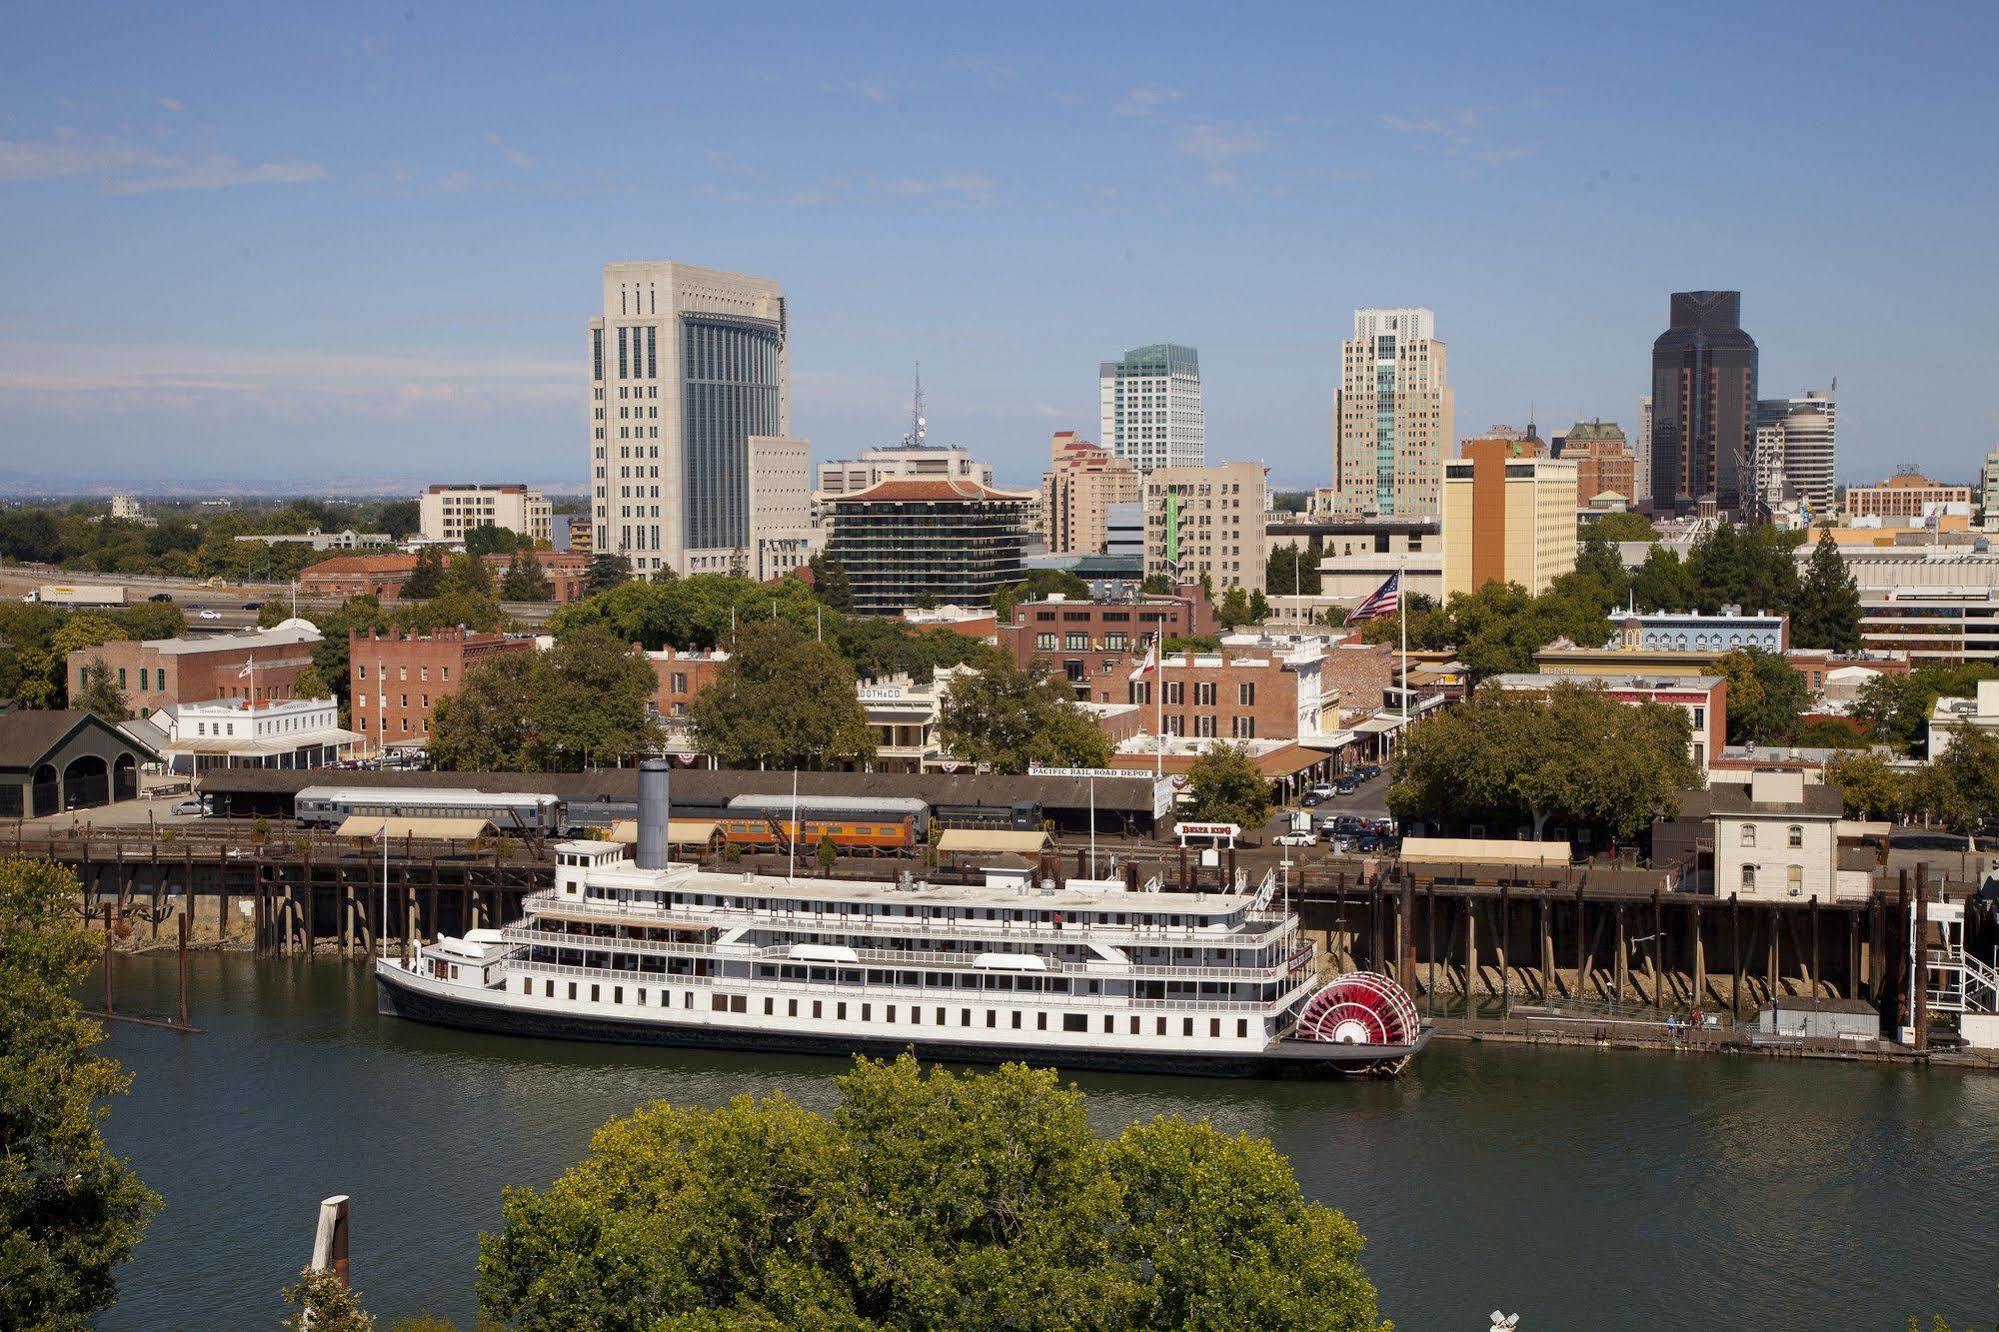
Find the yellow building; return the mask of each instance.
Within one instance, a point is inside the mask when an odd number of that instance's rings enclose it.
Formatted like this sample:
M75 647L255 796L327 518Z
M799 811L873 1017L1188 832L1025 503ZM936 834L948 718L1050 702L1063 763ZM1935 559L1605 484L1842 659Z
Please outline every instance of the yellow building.
M1465 440L1461 458L1447 463L1444 469L1442 519L1445 597L1474 591L1489 582L1512 582L1537 595L1547 591L1555 578L1574 569L1576 561L1577 466L1572 462L1534 457L1524 441L1493 438Z

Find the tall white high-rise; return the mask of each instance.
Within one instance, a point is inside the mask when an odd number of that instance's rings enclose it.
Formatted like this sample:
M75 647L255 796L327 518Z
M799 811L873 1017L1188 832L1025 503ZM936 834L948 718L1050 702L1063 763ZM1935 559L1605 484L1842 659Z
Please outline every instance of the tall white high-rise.
M780 285L767 279L671 262L606 264L603 281L604 314L589 321L591 488L596 551L625 554L638 574L721 572L748 568L760 544L751 529L753 512L790 512L803 507L805 478L792 450L753 450L751 439L789 437L788 336L786 302ZM753 511L751 470L759 458L784 459L785 467L759 487ZM800 490L795 504L771 493L778 483Z
M1815 518L1832 514L1836 468L1836 379L1828 391L1808 390L1796 397L1758 400L1756 417L1758 453L1773 459L1789 489L1807 505Z
M1344 514L1419 515L1440 512L1443 459L1454 431L1454 397L1448 382L1446 344L1435 337L1434 312L1424 308L1356 309L1353 337L1343 343L1334 415L1333 485L1335 509Z
M1142 474L1164 466L1200 466L1205 464L1205 426L1197 350L1177 344L1157 344L1129 350L1121 360L1100 363L1100 446L1133 463Z

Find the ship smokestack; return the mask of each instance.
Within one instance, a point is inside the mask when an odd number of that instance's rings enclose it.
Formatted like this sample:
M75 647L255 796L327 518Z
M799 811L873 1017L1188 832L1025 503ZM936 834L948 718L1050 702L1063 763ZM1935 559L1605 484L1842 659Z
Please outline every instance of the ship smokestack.
M670 763L664 759L646 759L641 761L638 772L636 867L643 869L663 870L669 866Z

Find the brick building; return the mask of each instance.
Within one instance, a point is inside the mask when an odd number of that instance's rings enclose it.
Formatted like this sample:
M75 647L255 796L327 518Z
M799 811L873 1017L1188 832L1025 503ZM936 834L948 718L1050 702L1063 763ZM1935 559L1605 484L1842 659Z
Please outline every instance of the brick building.
M1138 677L1125 679L1126 701L1139 706L1149 727L1156 723L1168 737L1239 739L1288 739L1325 734L1336 728L1341 704L1325 673L1325 644L1319 639L1290 644L1228 645L1218 652L1170 653Z
M1543 672L1500 673L1489 677L1490 686L1510 691L1545 693L1560 684L1579 684L1601 688L1610 699L1633 706L1650 703L1682 708L1688 714L1691 725L1689 756L1705 780L1711 760L1723 752L1727 727L1726 678L1716 675L1604 675L1584 677Z
M1128 702L1126 679L1155 638L1182 638L1212 635L1215 631L1213 608L1197 585L1189 585L1170 596L1145 596L1132 601L1080 601L1059 596L1015 605L1011 622L998 627L999 645L1022 667L1040 658L1079 686L1079 697L1095 703Z
M82 693L84 669L100 658L113 674L133 715L144 718L165 705L210 700L283 700L291 698L294 680L312 661L312 648L322 639L318 628L306 620L291 620L275 627L241 633L156 640L117 640L67 654L66 670L71 698Z
M535 651L534 638L473 632L461 628L441 629L428 636L349 632L351 728L377 747L421 747L426 743L436 702L458 691L467 670L500 654Z
M687 722L688 706L694 697L713 682L731 655L725 651L677 651L671 647L655 652L645 652L635 644L634 650L642 652L655 675L656 685L651 705L655 716L666 730L669 749L692 750Z
M343 599L357 595L372 595L385 601L397 599L416 566L416 554L394 554L339 556L308 567L299 574L300 591L307 596ZM550 601L563 605L587 596L588 554L572 551L538 551L534 553L551 591ZM496 592L513 560L510 554L488 554L481 559L492 574Z

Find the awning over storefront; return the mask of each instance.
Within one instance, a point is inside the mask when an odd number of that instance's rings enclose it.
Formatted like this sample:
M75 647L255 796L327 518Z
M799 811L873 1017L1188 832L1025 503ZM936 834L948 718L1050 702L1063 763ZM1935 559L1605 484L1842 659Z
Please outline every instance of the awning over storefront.
M1400 857L1404 862L1500 865L1565 866L1571 863L1572 853L1569 842L1538 842L1509 840L1409 837L1402 842Z
M938 846L940 852L998 853L1005 852L1027 855L1038 854L1050 841L1048 834L1040 831L998 830L992 829L951 829L944 832Z
M451 840L470 840L484 835L492 827L489 820L473 817L384 817L376 815L351 815L341 824L336 835L343 837L373 838L383 831L390 840L408 837Z

